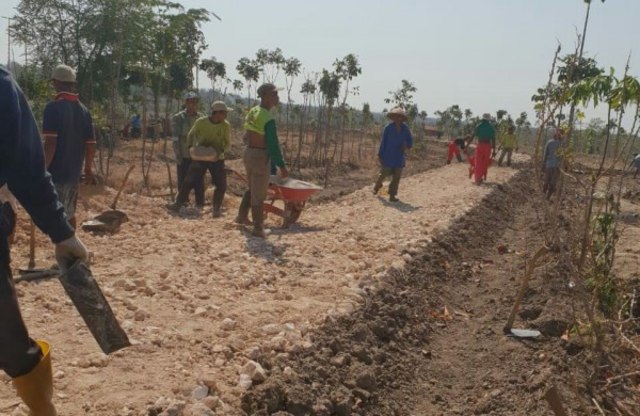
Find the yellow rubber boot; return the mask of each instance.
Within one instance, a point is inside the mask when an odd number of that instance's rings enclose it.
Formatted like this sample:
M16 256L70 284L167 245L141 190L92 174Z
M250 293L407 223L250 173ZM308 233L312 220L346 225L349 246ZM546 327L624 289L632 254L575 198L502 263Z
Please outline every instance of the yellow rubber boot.
M57 416L56 410L52 402L53 390L52 370L49 343L39 340L37 342L41 349L43 354L41 361L27 374L13 379L14 386L16 387L18 395L29 408L31 416Z

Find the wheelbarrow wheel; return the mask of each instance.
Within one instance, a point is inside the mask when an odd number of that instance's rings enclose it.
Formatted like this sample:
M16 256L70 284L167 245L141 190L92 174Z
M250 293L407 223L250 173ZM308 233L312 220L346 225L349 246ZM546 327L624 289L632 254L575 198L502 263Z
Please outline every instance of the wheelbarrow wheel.
M285 202L285 214L283 222L283 228L287 228L298 220L304 207L306 201L299 202Z

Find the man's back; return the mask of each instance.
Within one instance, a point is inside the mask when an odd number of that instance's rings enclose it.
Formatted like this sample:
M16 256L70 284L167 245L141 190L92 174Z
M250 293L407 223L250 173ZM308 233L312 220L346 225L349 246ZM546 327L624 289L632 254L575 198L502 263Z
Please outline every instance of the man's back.
M57 135L55 154L48 168L54 182L59 184L68 183L77 183L80 178L84 159L86 142L93 139L93 128L91 116L88 110L78 99L75 94L60 93L54 101L49 102L45 108L43 120L43 135Z

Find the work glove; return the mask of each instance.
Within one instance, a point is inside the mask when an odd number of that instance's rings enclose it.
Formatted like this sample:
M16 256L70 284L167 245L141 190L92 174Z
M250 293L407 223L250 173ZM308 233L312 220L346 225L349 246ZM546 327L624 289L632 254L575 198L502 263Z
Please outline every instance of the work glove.
M88 265L89 261L88 259L89 255L86 247L75 235L60 242L55 245L55 257L61 271L65 272L70 269L73 264L78 260L79 260Z

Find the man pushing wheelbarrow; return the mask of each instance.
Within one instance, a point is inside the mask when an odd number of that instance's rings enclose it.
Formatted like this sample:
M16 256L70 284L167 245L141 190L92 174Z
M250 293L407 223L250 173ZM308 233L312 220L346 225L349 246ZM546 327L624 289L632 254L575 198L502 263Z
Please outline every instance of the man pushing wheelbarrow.
M287 178L289 174L282 156L277 133L275 120L270 110L279 103L278 89L274 84L266 83L258 87L257 94L261 100L259 105L252 108L247 115L245 121L245 149L243 157L249 189L244 195L241 202L236 222L240 224L250 224L248 216L250 208L253 220L253 228L252 235L261 238L265 238L263 223L265 218L263 208L269 186L271 161L275 164L279 171L281 179Z

